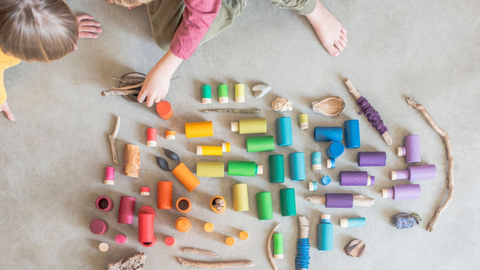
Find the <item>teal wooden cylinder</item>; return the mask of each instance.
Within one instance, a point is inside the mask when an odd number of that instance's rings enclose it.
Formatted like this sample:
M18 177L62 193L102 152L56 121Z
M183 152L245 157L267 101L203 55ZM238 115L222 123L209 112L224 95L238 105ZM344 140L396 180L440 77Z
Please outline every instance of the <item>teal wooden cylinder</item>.
M260 192L256 194L257 206L258 219L261 220L269 220L273 219L273 208L271 192Z
M360 136L359 121L355 119L353 120L348 120L344 122L345 138L345 142L346 148L350 149L353 148L360 148L361 146Z
M256 175L257 174L262 174L263 172L263 167L264 166L255 164L255 162L243 161L229 161L228 164L227 174L233 176L248 176L252 177Z
M289 146L293 144L292 129L292 122L290 117L281 117L276 119L277 139L277 144L282 147L285 146Z
M274 140L273 136L259 136L255 137L249 137L246 139L247 151L248 152L254 152L273 151L274 149Z
M281 189L280 192L281 210L282 216L295 216L296 214L295 193L295 189L293 188L288 188L284 189Z
M312 152L311 156L312 170L322 170L321 152Z
M292 181L302 181L306 179L305 164L304 152L297 152L295 153L291 153L289 156L290 173L290 177Z
M318 226L318 250L327 251L328 251L332 250L333 246L333 225L330 221L330 215L322 215L321 217L321 221Z
M270 155L269 158L269 167L270 183L283 183L285 178L284 171L284 156L282 155Z
M353 227L362 227L366 226L366 221L365 217L359 217L355 218L344 218L340 219L340 225L342 228Z

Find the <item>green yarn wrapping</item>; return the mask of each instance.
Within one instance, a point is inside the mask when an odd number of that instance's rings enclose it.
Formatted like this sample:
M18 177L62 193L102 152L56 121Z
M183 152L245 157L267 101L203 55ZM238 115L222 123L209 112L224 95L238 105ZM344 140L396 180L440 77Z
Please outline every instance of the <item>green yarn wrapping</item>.
M257 166L255 162L243 161L229 161L228 163L228 167L227 174L233 176L248 176L252 177L256 175L257 171Z
M270 155L269 158L269 167L270 183L283 183L285 178L284 167L284 156L282 155Z
M273 151L274 149L274 140L273 136L260 136L256 137L248 137L246 140L247 148L247 152L254 152Z
M261 220L269 220L273 219L273 209L271 192L260 192L256 194L257 205L258 219Z

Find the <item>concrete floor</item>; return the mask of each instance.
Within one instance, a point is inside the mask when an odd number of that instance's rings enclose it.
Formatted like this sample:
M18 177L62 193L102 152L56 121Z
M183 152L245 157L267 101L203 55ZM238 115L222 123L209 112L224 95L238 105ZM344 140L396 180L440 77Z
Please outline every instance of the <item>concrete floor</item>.
M163 54L153 42L145 7L129 10L97 0L70 1L71 7L77 14L88 13L101 21L104 31L97 40L80 40L78 51L50 64L24 63L7 71L5 76L9 99L16 121L11 123L2 114L0 118L0 205L2 212L0 231L0 251L3 269L106 269L106 265L141 250L147 253L147 269L182 269L175 257L209 260L180 253L180 247L191 246L218 252L221 260L249 259L255 262L255 269L270 269L265 250L266 237L276 222L282 222L278 232L284 233L285 259L276 261L280 269L294 269L297 235L296 217L281 217L278 190L286 186L296 188L297 213L310 218L311 269L474 269L480 265L479 231L474 228L480 223L477 167L480 145L477 111L480 82L480 25L478 1L325 1L326 6L339 18L348 30L348 48L336 59L326 53L305 18L288 11L277 9L267 1L252 1L235 25L198 49L194 56L181 66L167 98L174 108L174 117L166 122L158 118L154 109L128 102L119 97L101 97L99 93L115 83L109 78L133 71L147 72ZM294 127L294 146L275 149L275 153L287 154L303 150L308 158L312 150L324 153L328 144L312 142L313 127L340 125L347 119L360 119L363 150L379 150L388 152L387 167L367 169L378 178L374 187L339 187L338 175L341 170L357 169L355 160L358 149L346 151L335 170L323 169L320 174L307 169L308 178L318 180L325 174L331 175L335 182L314 193L353 192L373 197L377 200L372 208L330 209L305 202L307 182L293 182L287 179L284 185L270 184L268 180L268 152L254 154L245 152L245 136L229 133L229 123L245 116L201 114L198 109L257 107L263 109L259 116L268 118L268 134L275 135L275 119L282 115L294 118L300 112L309 114L311 128L306 132ZM146 148L146 127L157 127L161 136L167 127L178 132L177 140L171 144L159 136L158 143L176 152L193 172L197 161L251 160L266 166L266 174L255 178L227 177L220 179L200 179L203 183L193 192L189 194L171 174L160 170L156 165L154 155L163 155L161 148ZM174 182L174 199L187 195L194 203L193 209L187 216L193 221L193 229L187 234L176 232L173 222L181 215L175 211L157 211L155 226L158 244L146 250L137 241L137 220L132 226L116 224L120 195L137 196L136 210L143 205L156 206L156 184L160 179ZM438 179L422 182L422 199L406 201L381 199L380 190L392 186L388 171L407 168L404 159L395 156L396 147L402 145L404 136L413 133L421 135L422 163L437 164ZM426 232L425 227L445 195L445 150L442 139L430 127L421 114L404 103L407 95L425 105L438 124L450 134L455 152L456 198L445 212L433 233ZM103 185L104 167L113 165L107 139L117 115L123 118L117 141L121 164L124 144L128 142L141 146L142 169L140 180L121 175L121 166L116 166L116 181L113 187ZM260 81L272 85L273 91L261 100L255 99L248 90L245 105L230 104L221 107L216 101L210 106L200 104L200 85L226 83L231 87L238 82L251 86ZM341 81L344 76L349 77L381 114L395 142L389 148L362 116L357 116L357 106ZM328 95L338 95L348 103L342 116L332 120L318 115L311 110L310 103ZM321 213L331 214L334 226L334 249L330 252L317 251L317 226ZM204 120L214 120L215 137L186 140L183 123ZM255 193L266 190L273 191L274 221L257 221ZM238 182L249 183L250 212L235 212L232 208L231 185ZM398 231L390 223L391 216L401 211L417 212L425 221L413 229ZM203 144L219 144L223 141L232 142L232 152L221 158L195 156L195 146ZM347 257L341 249L354 238L365 240L367 253L360 259ZM217 216L208 209L208 200L213 194L227 197L228 211ZM276 113L268 105L278 96L289 98L294 104L294 112ZM342 229L337 223L341 217L366 216L367 227ZM90 233L88 223L95 218L105 219L111 227L106 235L97 236ZM114 211L103 213L94 208L94 200L102 194L111 197L115 203ZM246 241L238 240L233 248L223 245L225 236L236 236L240 230L247 230L251 237ZM129 236L129 243L120 247L113 239L118 232ZM177 246L167 248L162 242L169 234L177 239ZM202 228L204 222L214 222L216 232L207 235ZM139 197L140 186L151 186L152 197ZM96 248L102 240L112 247L106 254Z

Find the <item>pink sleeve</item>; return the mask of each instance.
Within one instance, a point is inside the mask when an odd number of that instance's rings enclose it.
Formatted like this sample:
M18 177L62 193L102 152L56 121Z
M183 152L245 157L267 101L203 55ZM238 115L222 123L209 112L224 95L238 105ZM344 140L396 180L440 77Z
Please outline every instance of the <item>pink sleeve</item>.
M183 59L187 59L192 56L194 52L200 43L203 37L210 27L218 12L221 5L221 0L184 0L185 6L182 21L177 29L173 39L170 45L170 49L174 55Z

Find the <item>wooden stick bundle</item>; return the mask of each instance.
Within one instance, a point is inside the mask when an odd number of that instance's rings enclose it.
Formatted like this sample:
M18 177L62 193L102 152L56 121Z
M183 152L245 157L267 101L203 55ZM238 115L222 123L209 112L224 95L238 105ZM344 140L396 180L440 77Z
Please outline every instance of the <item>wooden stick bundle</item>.
M448 173L447 180L447 196L446 198L436 211L434 217L430 221L427 226L427 231L432 232L434 229L436 224L439 220L442 213L449 205L453 199L454 195L454 164L453 151L450 137L446 132L441 129L424 107L423 105L416 103L412 98L407 98L407 102L411 107L421 111L424 116L429 123L432 127L439 135L443 137L447 151L447 161L448 165L447 172Z

